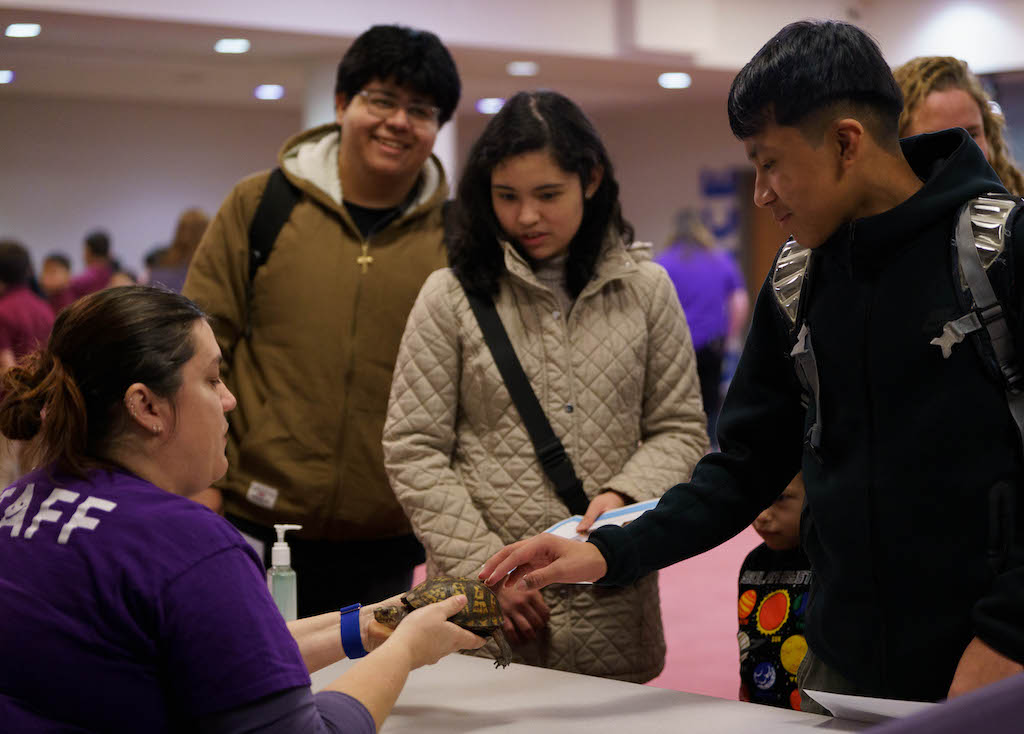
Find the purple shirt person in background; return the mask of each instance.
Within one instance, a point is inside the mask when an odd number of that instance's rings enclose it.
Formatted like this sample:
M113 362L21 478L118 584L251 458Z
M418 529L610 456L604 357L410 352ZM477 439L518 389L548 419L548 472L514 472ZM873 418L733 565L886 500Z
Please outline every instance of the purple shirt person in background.
M53 311L47 303L24 285L17 285L6 289L0 296L0 353L9 352L13 361L45 344L54 320Z
M84 243L84 258L87 270L72 278L65 289L50 296L50 301L55 313L74 301L83 296L108 287L114 268L110 253L110 237L105 231L97 230L87 234Z
M668 273L675 286L689 326L697 359L697 365L705 411L708 417L708 431L713 447L717 446L715 427L721 400L722 363L727 339L736 336L745 324L749 308L749 301L742 276L729 254L715 250L713 236L694 209L684 209L677 215L675 232L671 240L672 244L655 259Z
M15 360L45 344L53 323L53 314L48 304L27 286L31 273L31 265L28 253L22 244L13 240L2 240L0 244L0 372L10 367Z

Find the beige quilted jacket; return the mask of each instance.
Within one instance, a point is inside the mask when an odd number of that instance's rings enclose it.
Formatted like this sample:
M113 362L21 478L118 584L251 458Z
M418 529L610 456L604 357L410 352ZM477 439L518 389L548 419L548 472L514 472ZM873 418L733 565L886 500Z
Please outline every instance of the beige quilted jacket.
M611 488L639 502L660 496L668 487L686 480L708 444L690 334L673 286L663 269L614 242L606 247L594 275L568 315L560 313L555 295L535 278L528 265L511 246L505 246L507 272L495 305L539 400L568 453L589 497ZM393 488L428 554L428 572L475 576L486 559L506 544L538 533L570 514L544 474L458 280L447 268L429 276L411 312L399 351L384 434L385 465ZM535 642L514 648L514 661L637 682L648 681L662 671L665 651L655 573L630 587L618 589L573 585L552 586L542 592L551 611L548 631Z

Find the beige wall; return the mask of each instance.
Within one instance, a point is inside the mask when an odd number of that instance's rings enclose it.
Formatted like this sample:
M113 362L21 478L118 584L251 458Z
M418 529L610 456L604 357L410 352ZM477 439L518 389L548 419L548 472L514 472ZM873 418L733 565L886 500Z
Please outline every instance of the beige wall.
M0 119L0 140L4 140L0 163L0 237L18 238L31 250L37 268L45 254L53 250L64 251L80 263L83 234L98 226L110 230L115 252L128 268L139 269L143 255L156 244L168 242L180 211L192 205L215 211L232 185L245 174L272 166L281 143L299 128L300 112L269 110L254 114L251 110L133 102L74 100L12 96L5 98Z
M299 112L270 110L258 112L226 108L122 102L56 101L31 97L6 99L0 125L5 152L0 158L0 235L20 238L39 260L50 250L64 250L78 259L82 235L94 226L110 229L116 252L130 268L139 268L144 253L169 237L179 211L195 204L214 212L233 184L245 174L273 166L280 144L300 127ZM698 170L746 165L743 149L729 132L723 104L688 104L681 93L678 103L656 108L588 111L609 149L621 186L624 211L640 238L661 246L669 234L672 216L680 206L698 203ZM489 118L468 114L457 119L460 161Z

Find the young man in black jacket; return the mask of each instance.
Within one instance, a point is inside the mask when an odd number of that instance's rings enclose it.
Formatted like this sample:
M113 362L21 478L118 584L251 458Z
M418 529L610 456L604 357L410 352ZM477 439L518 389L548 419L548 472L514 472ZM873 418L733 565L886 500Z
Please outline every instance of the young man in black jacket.
M802 469L807 497L801 524L802 541L815 576L807 613L808 653L798 675L802 688L906 699L938 700L1021 671L1024 658L1024 567L1019 545L991 534L1002 525L1023 539L1024 522L1016 508L990 508L990 496L1013 501L1021 489L1021 443L1002 388L968 339L942 347L943 326L965 313L957 298L951 242L960 208L975 196L1005 190L977 147L961 129L898 141L897 122L903 98L876 44L858 28L840 22L801 22L788 25L761 49L734 80L729 99L730 124L756 169L755 198L811 256L798 318L779 304L770 275L758 299L747 343L718 423L722 452L708 456L697 466L690 482L672 488L657 507L626 527L601 529L585 545L541 537L510 546L489 561L482 575L494 584L517 565L508 582L535 588L554 582L592 580L616 585L710 549L741 531ZM807 401L793 361L794 325L806 325L817 365L817 397ZM1021 284L1011 241L996 269Z

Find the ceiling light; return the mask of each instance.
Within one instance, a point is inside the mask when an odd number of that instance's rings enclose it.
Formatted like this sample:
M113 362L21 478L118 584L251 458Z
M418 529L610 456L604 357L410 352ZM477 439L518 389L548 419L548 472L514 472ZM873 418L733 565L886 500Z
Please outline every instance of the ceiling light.
M481 98L475 104L477 111L483 114L490 115L496 114L503 106L505 102L505 98Z
M28 38L38 36L41 31L41 25L36 23L14 23L7 26L5 33L6 37L21 38Z
M217 41L214 46L214 50L219 53L226 54L240 54L248 52L252 46L248 39L240 38L222 38Z
M0 70L0 84L7 84L12 83L15 77L14 71L10 70Z
M681 89L688 88L691 84L691 78L689 74L680 72L661 73L658 78L658 82L661 87L667 89Z
M253 93L256 98L263 100L275 100L280 99L285 95L285 90L283 86L276 84L261 84L255 88Z
M539 66L536 62L530 61L512 61L507 64L506 69L507 73L512 76L536 76L539 71Z

